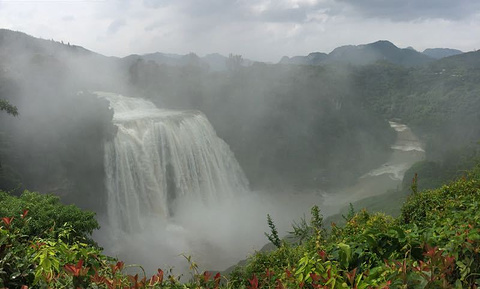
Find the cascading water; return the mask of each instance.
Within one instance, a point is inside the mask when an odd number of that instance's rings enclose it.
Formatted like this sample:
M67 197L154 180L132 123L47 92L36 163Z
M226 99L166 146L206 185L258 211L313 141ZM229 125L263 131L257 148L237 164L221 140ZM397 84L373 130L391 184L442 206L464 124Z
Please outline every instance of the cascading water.
M217 136L213 128L204 115L197 111L178 111L158 109L152 102L143 99L127 97L111 93L97 92L97 95L110 101L110 105L114 112L113 122L119 128L116 137L105 145L105 161L108 208L108 215L111 226L130 232L143 229L143 219L152 217L166 219L175 214L175 201L179 198L187 198L193 202L209 203L248 190L248 182L241 168L226 143Z

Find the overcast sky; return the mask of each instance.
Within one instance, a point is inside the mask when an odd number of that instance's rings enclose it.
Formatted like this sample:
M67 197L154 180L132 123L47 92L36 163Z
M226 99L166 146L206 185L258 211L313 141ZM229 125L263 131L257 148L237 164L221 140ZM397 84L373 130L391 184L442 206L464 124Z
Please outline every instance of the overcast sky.
M157 52L185 54L193 52L201 56L215 52L226 55L230 53L239 54L251 59L277 62L281 56L305 55L313 51L328 52L341 45L370 43L379 40L389 40L400 47L412 46L421 51L430 47L449 47L469 51L480 48L480 0L185 0L0 0L0 27L24 32L33 36L67 42L110 56L121 56Z

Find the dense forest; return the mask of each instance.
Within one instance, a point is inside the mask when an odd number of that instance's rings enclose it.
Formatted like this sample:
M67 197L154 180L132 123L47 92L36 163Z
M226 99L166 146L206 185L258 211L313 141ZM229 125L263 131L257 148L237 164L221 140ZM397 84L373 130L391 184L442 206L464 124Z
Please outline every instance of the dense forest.
M194 54L185 55L178 64L159 63L154 59L140 56L120 58L102 56L78 46L34 38L19 32L0 30L0 235L0 287L19 288L23 285L42 287L119 288L387 288L462 288L478 286L479 260L478 204L480 117L480 52L469 52L436 60L401 50L385 42L376 43L395 61L374 57L365 64L331 60L311 65L307 64L246 62L238 54L225 58L225 70L211 67ZM426 159L410 168L405 174L402 187L376 200L384 205L397 198L408 201L400 208L396 208L397 216L352 209L342 217L344 225L326 225L317 206L312 209L311 220L303 219L294 223L289 239L280 239L273 219L267 217L271 232L266 236L277 248L269 252L259 252L229 273L200 272L194 260L187 256L192 275L186 282L166 267L148 279L140 266L134 269L111 257L103 255L90 234L99 227L94 214L77 207L104 214L106 204L104 156L104 142L115 137L118 128L112 123L113 113L107 101L96 96L95 91L107 91L148 99L161 108L202 111L212 124L218 134L230 147L248 178L252 190L305 192L316 189L333 190L348 186L368 171L386 161L396 134L387 121L396 120L408 125L425 143Z

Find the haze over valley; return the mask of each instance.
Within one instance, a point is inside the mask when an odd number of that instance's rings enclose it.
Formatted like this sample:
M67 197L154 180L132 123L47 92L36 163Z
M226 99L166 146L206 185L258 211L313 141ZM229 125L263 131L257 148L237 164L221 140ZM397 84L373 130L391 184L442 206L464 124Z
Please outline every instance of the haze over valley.
M0 1L0 266L0 288L199 288L441 288L474 288L478 285L480 238L478 217L480 166L480 45L473 32L480 29L480 5L469 1L352 1L348 0L216 1L33 1Z

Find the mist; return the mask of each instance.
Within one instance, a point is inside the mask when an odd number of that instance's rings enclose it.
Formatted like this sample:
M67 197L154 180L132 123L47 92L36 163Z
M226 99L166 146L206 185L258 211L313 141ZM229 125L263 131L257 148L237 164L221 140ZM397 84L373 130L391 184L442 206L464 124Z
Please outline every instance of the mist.
M478 121L479 101L473 98L475 90L463 95L461 86L476 85L475 77L463 72L477 55L473 52L438 60L419 55L406 59L412 52L403 52L396 58L403 61L386 61L382 49L397 49L383 43L381 49L373 44L364 49L377 49L368 63L336 62L289 64L270 64L243 59L240 55L200 57L194 54L172 57L164 54L134 55L124 58L106 57L78 46L35 38L19 32L0 30L0 96L18 108L20 115L15 118L0 113L1 168L0 189L19 195L24 189L59 195L64 202L95 211L102 227L93 237L107 253L134 264L141 264L149 271L174 267L176 272L186 272L189 264L181 254L191 256L204 270L225 270L269 243L263 232L269 232L266 216L271 215L281 235L286 236L294 221L308 215L312 206L318 205L325 217L336 214L348 203L394 190L402 192L403 176L415 162L425 160L448 164L443 155L470 145L479 138ZM202 176L201 180L188 181L188 185L210 178L212 185L206 189L200 185L193 190L183 189L172 159L162 165L165 180L154 185L145 184L147 193L140 196L138 182L123 192L108 183L125 181L128 172L138 179L150 155L128 167L117 161L111 167L125 166L127 174L109 175L108 146L122 135L122 124L115 119L115 111L110 100L98 95L98 91L144 100L159 110L183 117L172 122L172 127L185 121L184 116L199 116L210 130L188 143L213 149L221 146L220 153L200 154L192 153L194 162L184 166ZM201 158L207 158L225 173L232 168L247 183L240 189L234 185L220 185L221 174L195 167ZM453 111L450 100L462 94L467 103ZM137 137L138 148L128 161L146 150L144 137ZM139 224L126 228L114 222L134 218ZM135 120L137 127L128 127L130 136L138 133L139 120ZM186 140L178 132L170 134L181 144ZM156 192L162 195L161 201L145 198ZM177 155L185 156L196 149L190 147ZM429 91L437 92L445 98L435 99ZM443 146L446 141L453 133L456 139ZM133 195L137 201L126 202ZM116 154L125 153L114 147ZM358 48L351 58L358 57ZM227 165L221 166L223 156ZM166 140L162 134L157 140Z

